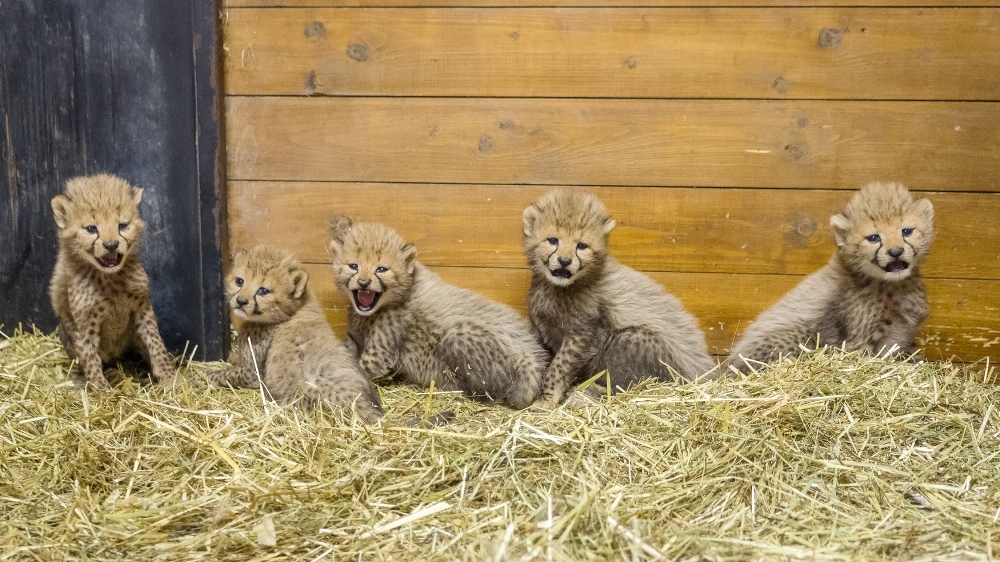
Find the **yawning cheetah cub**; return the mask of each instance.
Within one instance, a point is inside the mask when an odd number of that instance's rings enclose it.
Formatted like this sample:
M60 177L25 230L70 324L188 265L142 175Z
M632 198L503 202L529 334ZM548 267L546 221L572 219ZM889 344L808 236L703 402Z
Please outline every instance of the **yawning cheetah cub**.
M162 341L148 293L148 277L135 254L144 225L138 213L142 190L117 177L103 174L69 179L64 194L55 196L51 202L58 233L59 251L50 287L52 305L59 320L58 334L69 356L77 359L88 384L98 389L107 389L109 385L103 373L104 365L130 352L136 352L149 362L153 377L162 384L170 384L176 375L173 362Z
M513 408L526 408L536 399L548 355L533 337L529 323L511 308L446 283L416 260L416 249L391 229L381 224L352 223L349 219L338 217L331 224L333 269L337 286L351 301L348 322L349 335L359 357L359 364L373 378L401 371L408 382L427 387L433 379L437 389L460 390L468 395L491 401L503 401Z
M237 343L230 355L228 368L208 374L215 384L246 388L259 388L261 381L267 393L278 402L289 403L297 400L308 409L320 401L347 409L353 407L361 420L373 424L383 413L379 395L373 385L359 370L347 347L333 334L315 298L307 286L308 274L290 252L272 246L260 245L247 252L237 253L226 281L227 296L238 334Z
M801 345L827 344L875 353L897 346L902 353L911 354L916 351L915 333L928 314L928 305L919 266L927 254L933 237L933 206L928 199L914 199L905 187L897 183L871 183L855 194L843 212L832 216L831 225L836 239L837 251L828 264L808 277L778 302L759 316L734 347L727 363L742 371L750 368L742 358L763 361L775 359L780 355L799 355Z
M691 380L713 368L704 337L694 317L687 312L679 301L651 279L608 256L608 236L615 224L597 197L565 191L552 191L523 212L524 248L533 273L528 299L529 314L545 345L556 354L547 370L543 398L558 403L570 382L608 370L612 390L626 389L642 378L652 377L671 381L674 373Z

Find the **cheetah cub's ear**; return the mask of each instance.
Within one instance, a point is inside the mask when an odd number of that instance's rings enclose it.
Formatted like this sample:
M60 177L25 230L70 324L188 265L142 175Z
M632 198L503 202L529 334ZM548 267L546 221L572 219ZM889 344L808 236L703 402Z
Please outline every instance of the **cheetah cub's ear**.
M333 254L337 254L341 252L343 248L343 244L352 227L353 223L352 219L341 215L334 215L330 220L329 232L331 237L329 245L329 249Z
M608 218L602 227L602 231L604 235L608 235L611 231L616 225L616 221L612 219Z
M138 207L141 201L143 192L143 188L133 186L132 189L133 203Z
M540 210L534 203L525 208L522 215L523 223L523 232L525 236L532 236L533 230L540 213Z
M846 244L848 231L850 228L850 222L848 218L842 214L839 213L831 216L830 223L831 228L834 232L836 244L838 247L842 247Z
M245 256L247 251L243 250L240 250L233 254L229 258L229 262L230 268L235 264L237 260Z
M917 214L926 220L929 225L933 222L934 212L933 206L930 200L923 198L915 201L912 208L913 212Z
M297 266L289 267L289 272L293 285L293 298L297 299L302 297L307 287L308 273L302 268Z
M56 223L58 228L62 229L66 227L68 223L68 215L70 215L72 203L70 199L63 195L57 195L51 199L51 205Z
M406 243L401 249L401 254L404 260L407 273L413 274L415 269L415 263L417 255L416 247L411 243Z

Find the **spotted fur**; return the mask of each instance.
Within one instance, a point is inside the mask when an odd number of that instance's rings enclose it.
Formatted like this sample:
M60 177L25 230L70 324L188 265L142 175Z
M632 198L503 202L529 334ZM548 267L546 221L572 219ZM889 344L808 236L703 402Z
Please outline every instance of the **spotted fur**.
M695 318L687 312L679 301L648 277L620 263L608 255L608 237L615 224L600 201L594 196L559 190L547 194L523 212L524 249L533 274L528 296L529 314L545 345L555 354L546 374L543 399L557 404L571 382L608 370L612 390L626 389L643 378L652 377L662 380L693 379L708 372L713 366L704 338Z
M320 402L347 409L353 408L361 420L367 423L375 423L383 412L378 392L360 370L346 345L335 337L308 285L308 274L290 252L271 246L261 245L235 256L226 281L226 295L238 333L237 342L231 353L228 368L208 374L214 384L245 388L259 388L261 383L272 398L283 403L297 403L307 408L315 407Z
M934 236L932 203L926 199L914 199L903 185L896 183L871 183L855 194L842 213L830 217L838 249L828 264L808 277L778 302L759 316L736 344L726 364L745 372L753 366L741 358L764 362L775 359L780 355L799 355L802 343L808 347L827 344L875 354L897 347L901 353L909 355L917 351L915 339L916 332L927 316L929 308L919 266L927 255Z
M445 282L417 261L415 248L391 229L381 224L355 223L341 217L333 220L331 248L334 258L333 269L336 285L351 302L348 320L349 334L362 368L373 378L400 372L409 383L427 387L433 381L437 389L462 391L466 394L487 401L501 401L515 408L528 407L537 398L548 355L534 338L529 323L511 308Z
M59 251L49 289L52 305L59 320L58 333L68 355L76 360L89 386L102 391L110 387L104 373L104 367L129 354L139 355L150 366L153 378L163 384L171 384L175 376L174 362L163 344L148 293L148 277L135 254L144 226L139 213L142 190L115 176L101 174L70 179L63 194L53 197L51 204L58 233Z

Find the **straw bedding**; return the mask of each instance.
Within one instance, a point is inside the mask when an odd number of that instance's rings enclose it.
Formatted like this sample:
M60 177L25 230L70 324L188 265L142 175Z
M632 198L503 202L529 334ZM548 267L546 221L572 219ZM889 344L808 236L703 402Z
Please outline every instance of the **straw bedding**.
M380 426L365 427L335 412L307 412L263 402L259 393L181 384L172 390L126 381L109 394L83 394L67 381L68 360L55 339L35 332L0 338L0 559L25 560L529 560L748 560L752 559L883 560L986 560L1000 554L1000 393L987 365L903 363L845 353L811 353L749 377L695 385L649 384L601 403L579 397L554 412L517 412L456 397L392 384L382 387L387 416ZM196 382L209 364L184 361L184 379ZM445 425L427 424L449 410L455 417Z

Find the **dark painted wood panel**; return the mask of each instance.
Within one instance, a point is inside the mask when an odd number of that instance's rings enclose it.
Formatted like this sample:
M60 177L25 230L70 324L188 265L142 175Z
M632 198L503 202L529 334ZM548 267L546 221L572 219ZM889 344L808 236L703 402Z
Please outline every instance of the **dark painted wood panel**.
M33 323L48 331L56 325L46 290L57 250L49 201L71 176L104 172L117 174L146 189L141 210L148 226L140 253L151 279L151 295L165 341L172 350L181 351L189 341L208 357L220 357L228 343L228 319L221 300L221 246L224 236L218 221L225 215L219 84L217 14L213 0L189 0L178 2L108 0L35 2L28 0L4 0L0 5L6 25L0 40L0 114L3 134L0 192L3 201L0 230L0 324Z

